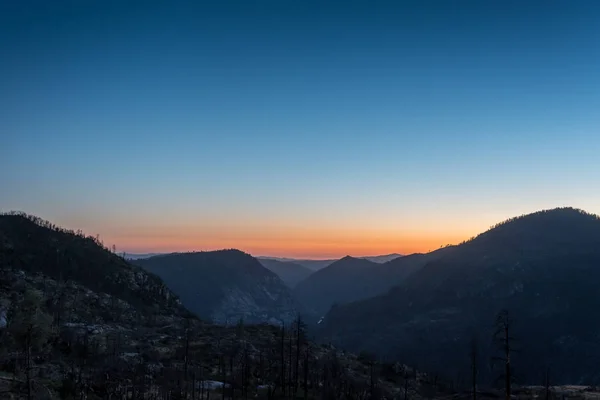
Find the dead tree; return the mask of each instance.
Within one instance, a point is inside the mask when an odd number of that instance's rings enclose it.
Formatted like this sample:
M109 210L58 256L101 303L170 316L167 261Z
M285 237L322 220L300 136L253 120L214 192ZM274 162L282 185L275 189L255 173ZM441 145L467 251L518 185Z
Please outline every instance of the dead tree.
M219 367L221 371L222 380L222 384L221 389L222 387L222 400L225 400L225 391L226 373L226 369L224 363L224 358L223 354L220 354L219 363Z
M304 390L304 399L307 400L308 398L308 386L309 366L309 352L310 350L308 346L307 347L305 351L304 364L304 380L303 384Z
M545 395L545 400L550 400L550 385L549 368L547 367L545 371L544 377Z
M504 372L505 392L506 400L510 400L512 383L514 377L512 373L511 360L511 355L514 351L513 347L514 337L511 336L513 322L509 315L508 311L502 310L497 314L495 326L496 328L494 335L494 341L501 351L502 356L494 357L492 361L499 361L504 363Z
M290 334L288 342L289 346L288 347L288 356L289 360L288 367L288 392L290 397L292 397L293 387L293 359L292 361L293 355L293 350L292 346L293 342L292 334L293 330L290 330Z
M187 399L188 395L188 373L189 361L190 355L189 357L190 334L191 336L190 329L191 323L189 318L186 318L185 328L184 347L184 380L183 378L184 384L184 398Z
M294 394L296 394L298 390L299 380L299 371L300 359L302 340L303 333L302 324L302 320L299 314L296 321L296 354L295 375Z
M370 395L371 399L374 399L375 397L375 384L374 365L374 360L371 359L369 363L370 371Z
M281 384L283 393L283 397L285 397L286 389L286 380L285 357L285 325L282 321L281 334L280 358L281 364Z
M472 399L477 400L477 388L478 366L478 345L476 336L473 336L471 340L470 351L471 370L472 386Z

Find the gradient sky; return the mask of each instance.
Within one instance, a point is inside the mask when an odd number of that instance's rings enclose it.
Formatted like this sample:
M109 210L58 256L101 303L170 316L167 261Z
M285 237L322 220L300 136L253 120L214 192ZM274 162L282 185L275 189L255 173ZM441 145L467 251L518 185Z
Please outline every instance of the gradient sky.
M600 1L503 1L323 2L282 0L233 2L41 1L0 1L0 210L23 210L67 227L101 235L105 243L130 252L173 251L236 247L254 254L315 257L425 251L468 238L509 217L566 204L600 214Z

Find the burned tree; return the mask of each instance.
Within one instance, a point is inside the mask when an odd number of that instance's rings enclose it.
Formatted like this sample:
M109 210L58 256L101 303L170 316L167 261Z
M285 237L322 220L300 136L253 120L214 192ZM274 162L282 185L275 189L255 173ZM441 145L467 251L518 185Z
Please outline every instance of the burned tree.
M477 336L473 336L471 340L470 347L470 361L471 365L472 395L472 400L477 400L477 381L479 369L478 364L478 357L479 357Z
M495 330L493 338L494 342L501 352L500 356L493 357L492 362L500 362L504 364L504 372L500 375L499 379L504 378L506 400L510 400L511 396L511 389L514 378L511 362L511 354L514 352L513 343L515 339L511 336L513 324L513 322L509 315L508 311L502 310L497 314L495 325Z

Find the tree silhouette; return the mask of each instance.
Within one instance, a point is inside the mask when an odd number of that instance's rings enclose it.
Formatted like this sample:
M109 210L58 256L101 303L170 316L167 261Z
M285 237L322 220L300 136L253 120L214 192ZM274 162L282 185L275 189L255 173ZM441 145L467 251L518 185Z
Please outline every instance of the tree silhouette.
M479 369L478 366L478 355L479 357L477 337L473 336L471 340L470 347L471 376L472 380L472 399L477 400L477 381Z
M497 315L495 325L495 330L493 340L501 352L501 356L493 357L492 361L501 362L504 364L504 373L499 378L504 378L506 400L510 400L511 396L511 389L514 378L512 371L511 360L511 355L514 351L513 347L514 337L511 336L513 322L507 310L502 310Z

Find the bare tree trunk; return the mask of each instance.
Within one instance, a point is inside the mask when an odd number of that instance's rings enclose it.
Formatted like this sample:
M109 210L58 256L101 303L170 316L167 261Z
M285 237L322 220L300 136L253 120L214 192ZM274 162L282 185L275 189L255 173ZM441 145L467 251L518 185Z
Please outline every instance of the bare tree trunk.
M204 400L204 384L205 386L204 377L204 370L203 365L201 365L200 374L200 400Z
M510 332L512 324L512 321L507 310L501 310L496 317L496 331L494 335L494 339L497 343L502 351L503 357L495 358L496 359L503 360L505 364L505 370L504 374L505 382L505 394L506 400L510 400L511 398L512 373L511 366L511 358L510 356L512 351L511 344L514 339L510 336Z
M234 400L235 394L234 381L233 362L233 356L231 356L230 359L230 396L231 400Z
M32 368L31 361L31 333L29 330L27 334L26 345L26 374L27 396L27 400L32 400L32 393L31 372Z
M298 390L299 382L299 361L301 349L301 319L299 314L297 319L296 346L296 356L295 375L295 379L294 394L296 394Z
M404 376L404 400L408 400L409 378L410 380L410 378L407 371L405 371Z
M509 325L507 322L504 327L505 331L505 351L506 363L505 367L506 381L506 400L511 400L511 378L510 355L510 342L509 329Z
M478 357L478 352L477 341L475 337L473 337L471 343L471 361L472 383L472 399L477 400L477 387L478 365L477 359Z
M249 383L250 371L250 367L249 362L247 345L245 345L244 352L244 368L243 373L244 378L243 385L244 397L246 400L248 399Z
M185 335L185 342L184 365L184 377L183 381L184 389L184 399L187 399L188 395L188 383L187 385L188 377L189 354L189 326L186 326ZM189 325L189 320L186 320L186 325Z
M192 377L192 400L196 400L196 372L194 369Z
M288 377L288 386L289 384L288 391L290 399L292 397L293 387L292 371L293 367L292 368L293 362L292 363L293 354L292 343L293 341L292 336L293 330L290 330L289 345L289 356Z
M307 348L305 353L304 368L304 400L308 400L308 385L309 365L309 348Z
M372 400L374 397L375 386L374 377L374 364L372 360L370 363L370 396Z
M220 358L220 362L222 370L222 400L225 400L225 391L226 375L226 371L224 363L223 357L221 354Z
M550 398L550 385L549 372L549 368L546 368L545 375L545 400L549 400Z
M283 394L284 399L285 398L286 390L286 383L285 362L285 324L282 323L281 350L281 382Z

